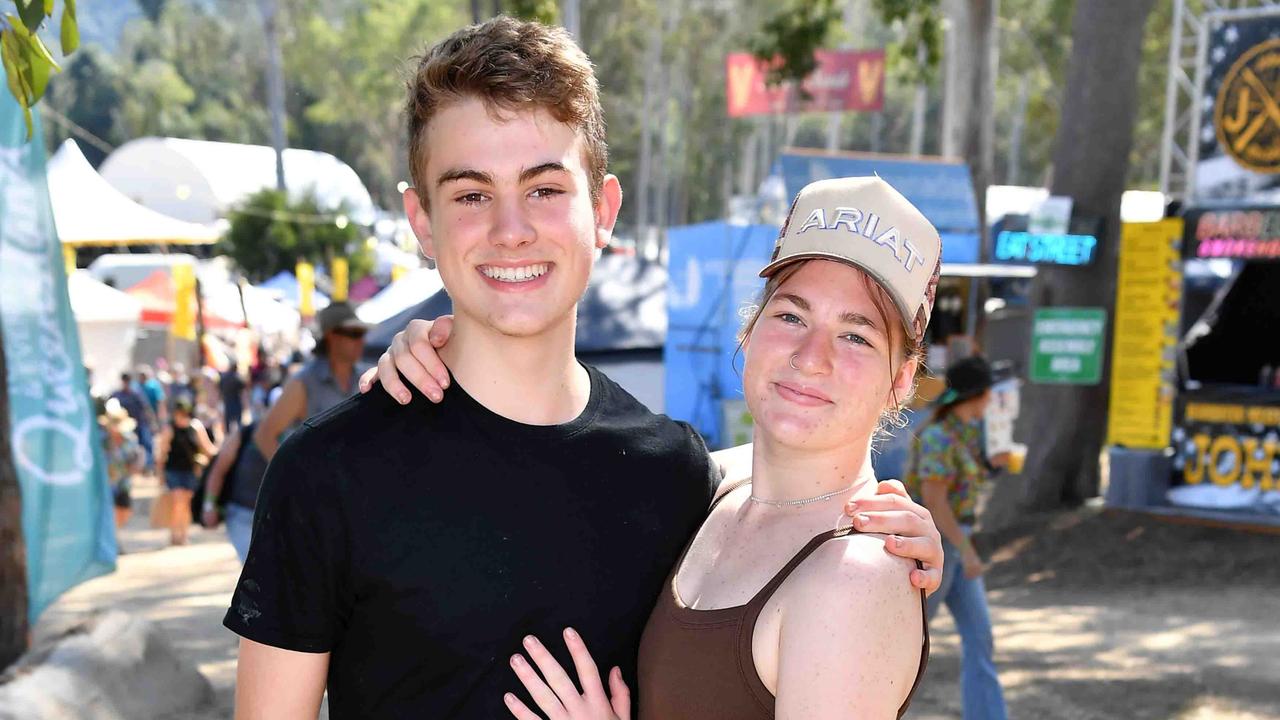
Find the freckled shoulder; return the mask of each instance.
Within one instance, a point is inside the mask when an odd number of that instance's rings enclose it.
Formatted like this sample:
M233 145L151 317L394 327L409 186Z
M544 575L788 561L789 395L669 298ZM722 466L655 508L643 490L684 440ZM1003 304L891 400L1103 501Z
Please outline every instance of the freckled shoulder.
M910 571L916 567L913 561L892 554L886 549L887 536L856 532L843 537L825 541L796 572L800 597L819 603L828 598L847 603L851 593L864 595L877 601L888 601L915 597L915 592L910 583Z

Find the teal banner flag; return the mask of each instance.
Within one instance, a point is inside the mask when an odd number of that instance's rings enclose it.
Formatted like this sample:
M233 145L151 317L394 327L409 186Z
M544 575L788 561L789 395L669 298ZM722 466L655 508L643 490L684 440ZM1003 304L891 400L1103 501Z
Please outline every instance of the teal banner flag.
M3 328L13 455L22 494L22 518L27 555L31 623L64 591L92 577L114 571L117 551L111 500L100 434L89 393L77 329L69 299L63 257L53 218L45 171L46 153L38 114L33 137L28 142L21 108L7 92L0 92L0 322Z

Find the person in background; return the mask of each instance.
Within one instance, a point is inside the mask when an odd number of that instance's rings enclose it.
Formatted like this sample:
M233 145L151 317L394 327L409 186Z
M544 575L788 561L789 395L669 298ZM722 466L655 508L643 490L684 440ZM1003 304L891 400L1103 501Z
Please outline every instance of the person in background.
M103 431L104 456L113 499L116 529L121 528L128 520L131 514L131 477L142 470L146 457L134 434L137 424L116 398L105 401L103 412L98 418Z
M154 413L158 424L163 425L167 420L166 396L164 386L156 377L149 366L141 364L138 368L138 387Z
M226 483L230 483L228 499L222 511L228 537L243 565L249 549L257 497L268 463L252 439L254 428L253 423L231 429L208 475L201 520L204 527L212 529L219 523L219 515L216 500L221 494Z
M173 404L171 422L162 430L157 443L156 460L158 466L163 468L166 489L173 494L172 500L173 506L170 526L171 544L178 545L186 544L189 528L191 524L191 497L199 482L199 476L202 464L217 454L217 449L202 423L192 415L193 409L190 401L185 398L178 398Z
M167 385L167 395L171 405L181 398L185 398L190 404L194 405L194 392L191 379L188 375L185 364L176 361L173 365L171 378Z
M275 453L282 435L302 421L335 405L356 393L358 376L364 369L360 362L369 326L357 317L351 305L345 302L333 302L321 311L317 317L321 338L315 349L315 356L284 384L282 391L256 429L253 438L263 456L269 461Z
M244 401L247 385L237 367L233 364L225 371L221 373L218 383L223 405L226 432L229 433L235 428L242 424L245 405Z
M197 374L192 377L194 395L193 416L201 421L213 443L220 447L225 436L225 417L223 413L223 404L219 388L219 374L214 368L206 366Z
M156 467L154 451L155 432L159 429L155 414L151 412L149 404L138 389L130 372L121 374L121 388L111 395L135 422L137 438L145 453L146 467L149 472Z
M961 641L961 694L964 720L1004 720L1008 715L993 657L994 647L991 621L982 576L986 568L970 540L976 520L976 506L980 488L990 479L995 468L1007 464L1007 452L987 460L984 444L983 417L990 400L994 377L990 364L980 355L953 362L946 372L946 390L939 397L932 417L913 439L907 472L907 487L929 509L943 538L944 556L943 580L938 591L929 598L928 609L930 619L944 602L953 616Z

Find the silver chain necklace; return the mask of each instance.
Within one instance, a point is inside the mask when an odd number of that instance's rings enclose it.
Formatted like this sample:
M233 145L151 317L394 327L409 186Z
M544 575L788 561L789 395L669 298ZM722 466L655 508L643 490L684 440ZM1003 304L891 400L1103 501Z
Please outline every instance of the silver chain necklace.
M798 506L802 506L829 499L850 491L859 485L858 481L848 487L813 497L791 500L776 501L761 498L753 494L749 495L749 500L760 504L777 507Z

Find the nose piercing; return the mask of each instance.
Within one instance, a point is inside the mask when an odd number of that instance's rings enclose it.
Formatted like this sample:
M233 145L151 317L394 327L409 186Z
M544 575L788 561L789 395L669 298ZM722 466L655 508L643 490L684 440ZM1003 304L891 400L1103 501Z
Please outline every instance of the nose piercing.
M800 370L797 366L795 361L799 354L793 354L789 359L789 363L790 367L794 370Z

